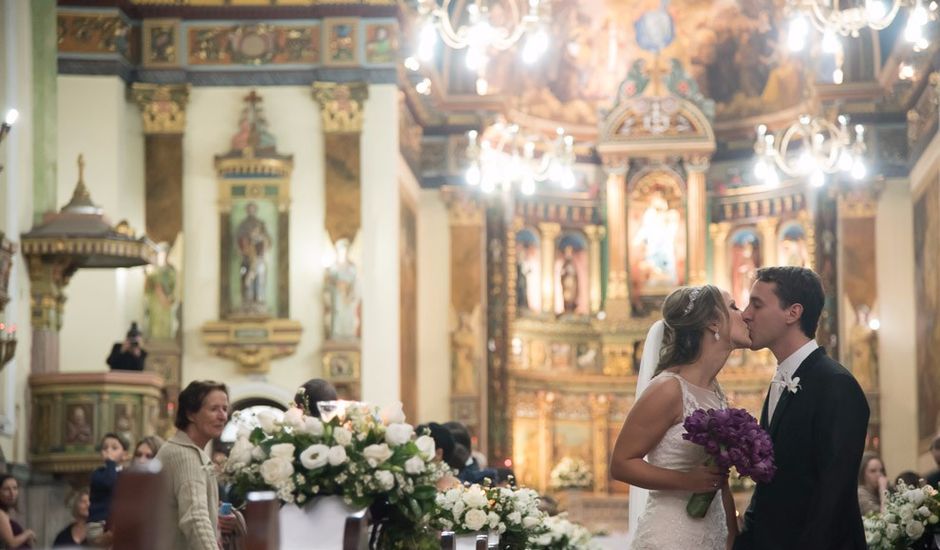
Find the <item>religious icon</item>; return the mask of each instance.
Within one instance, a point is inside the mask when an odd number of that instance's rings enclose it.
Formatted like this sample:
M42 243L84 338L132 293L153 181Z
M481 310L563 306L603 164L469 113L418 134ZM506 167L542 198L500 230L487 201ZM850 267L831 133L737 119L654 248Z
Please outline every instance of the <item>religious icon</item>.
M75 445L87 445L93 443L93 438L92 427L90 423L93 415L93 406L90 404L71 404L66 407L66 416L65 443Z
M393 63L397 47L397 41L394 35L395 29L393 25L370 25L366 27L367 42L366 40L366 61L369 63Z
M348 253L349 243L348 239L340 239L336 244L336 263L327 269L326 280L324 287L325 325L325 337L329 340L342 340L359 338L361 297L359 290L356 266L350 261Z
M790 222L783 227L780 233L778 245L778 257L780 265L803 267L810 267L809 253L806 241L806 232L802 225L798 222Z
M750 290L756 277L757 268L761 267L761 244L757 233L752 229L742 229L732 235L730 240L731 248L731 294L736 303L742 308L748 304L750 295Z
M528 310L535 312L541 311L541 268L540 239L532 229L523 229L516 234L516 253L517 272L516 291L517 307L520 312Z
M356 53L357 40L356 33L356 21L328 22L327 47L328 56L326 60L328 64L354 64L358 61Z
M676 286L684 283L685 261L685 232L681 214L675 206L682 199L678 188L671 176L654 172L638 182L631 196L629 215L630 234L631 282L634 296L666 294Z
M555 314L572 313L585 314L589 312L587 258L587 245L586 240L581 234L572 232L565 235L558 241L555 264Z
M176 59L175 36L176 38L175 29L172 25L149 28L149 57L148 61L155 63L174 63Z
M177 269L168 262L169 245L161 242L157 247L157 260L156 264L149 266L145 282L145 317L147 322L145 327L148 338L156 339L171 339L175 337L176 330L177 288Z
M267 257L272 245L272 238L264 221L258 218L258 204L252 201L245 205L246 216L237 226L235 243L240 260L240 292L243 310L252 311L267 311L267 298L266 293L268 270Z
M134 419L133 405L124 403L119 403L114 405L114 420L113 431L122 437L131 445L135 441L134 424Z

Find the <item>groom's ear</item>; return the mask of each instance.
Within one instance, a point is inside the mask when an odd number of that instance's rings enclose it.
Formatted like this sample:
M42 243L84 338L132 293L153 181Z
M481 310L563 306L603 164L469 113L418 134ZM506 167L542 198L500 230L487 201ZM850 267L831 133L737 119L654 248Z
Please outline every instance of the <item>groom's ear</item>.
M798 303L794 303L787 307L785 311L785 320L788 325L790 324L799 323L801 317L803 313L803 305Z

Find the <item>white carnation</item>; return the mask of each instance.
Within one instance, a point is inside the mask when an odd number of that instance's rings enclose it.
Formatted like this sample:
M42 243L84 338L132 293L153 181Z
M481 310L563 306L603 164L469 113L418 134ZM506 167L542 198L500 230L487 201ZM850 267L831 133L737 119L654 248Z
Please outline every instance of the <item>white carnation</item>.
M333 437L336 443L344 447L348 447L351 444L353 436L351 431L344 427L341 426L336 428L333 433Z
M330 447L322 444L316 444L309 447L301 453L300 458L301 463L306 469L313 470L321 468L327 464Z
M427 435L422 435L417 438L415 442L419 450L428 462L436 457L436 446L433 438Z
M293 465L290 460L275 457L267 460L261 463L260 472L266 484L277 487L285 484L291 477L294 473Z
M420 456L414 456L407 460L404 465L405 470L408 474L415 475L421 474L425 469L425 463Z
M378 484L381 489L387 491L391 490L394 486L395 482L394 476L391 472L384 470L380 470L375 473L375 478Z
M471 509L466 514L464 521L467 528L472 531L479 531L485 524L487 520L487 515L483 510L477 509Z
M363 451L363 455L367 460L371 467L375 467L383 463L390 458L393 454L388 445L383 443L384 444L375 444L367 446Z
M324 431L324 427L322 421L315 417L309 417L305 416L303 419L303 426L298 430L304 433L317 437L322 435Z
M293 460L295 449L294 445L289 443L283 443L281 444L276 444L271 447L270 456L273 458L282 458L288 460Z
M328 454L328 461L331 466L336 466L340 465L344 463L348 460L347 454L344 447L338 445L330 448Z
M403 406L401 402L396 402L382 408L380 415L381 419L386 425L390 425L398 423L404 423L406 418L403 410Z
M392 446L399 446L405 444L411 439L413 432L413 428L411 425L402 423L396 423L388 426L386 431L385 438L387 443Z

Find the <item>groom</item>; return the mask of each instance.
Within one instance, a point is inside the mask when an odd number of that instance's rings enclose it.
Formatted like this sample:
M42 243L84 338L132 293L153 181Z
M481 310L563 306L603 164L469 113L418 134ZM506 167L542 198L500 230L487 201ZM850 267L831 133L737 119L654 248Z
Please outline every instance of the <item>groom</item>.
M814 339L824 302L824 294L819 276L809 269L795 267L771 267L759 269L743 319L749 327L753 349L769 348L779 364L761 414L761 426L769 432L773 442L777 472L771 483L758 483L745 516L743 529L734 544L734 550L864 550L866 545L857 495L857 478L868 425L869 408L862 390L850 372L827 355Z

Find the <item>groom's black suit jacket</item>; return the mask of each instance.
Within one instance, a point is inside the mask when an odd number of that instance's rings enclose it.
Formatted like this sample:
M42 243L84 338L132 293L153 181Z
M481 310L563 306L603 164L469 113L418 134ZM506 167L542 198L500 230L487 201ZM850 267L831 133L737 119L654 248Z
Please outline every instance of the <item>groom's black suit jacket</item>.
M818 348L808 356L793 375L800 378L798 391L794 393L784 389L769 425L767 420L768 400L764 402L760 425L769 432L773 441L777 472L771 483L758 483L744 517L744 526L734 545L734 550L862 550L867 549L857 495L857 477L864 447L870 411L864 393L850 372Z

